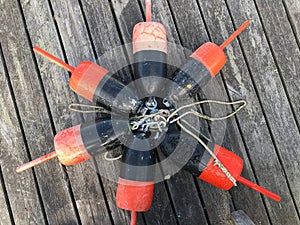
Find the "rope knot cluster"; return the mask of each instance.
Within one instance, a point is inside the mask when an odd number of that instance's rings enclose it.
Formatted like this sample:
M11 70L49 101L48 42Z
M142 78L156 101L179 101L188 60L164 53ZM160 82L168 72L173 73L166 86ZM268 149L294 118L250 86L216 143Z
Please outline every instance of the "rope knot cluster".
M130 118L129 122L131 131L137 130L140 128L144 130L156 130L160 132L166 131L167 125L169 124L176 123L185 132L197 140L214 159L214 166L218 166L220 169L232 183L236 186L236 180L217 157L213 151L209 148L199 136L200 135L210 142L212 141L193 126L183 118L190 114L202 119L212 121L218 121L227 119L232 117L244 108L247 104L246 100L241 100L233 102L226 102L214 100L205 100L197 102L191 104L185 105L175 110L172 113L168 110L164 109L157 110L157 112L147 115L138 116ZM223 105L239 105L239 107L229 114L221 117L213 117L199 113L191 108L197 105L205 104L208 103ZM86 113L92 113L96 112L105 113L111 113L111 112L101 107L78 104L70 104L69 109L77 112ZM111 161L120 159L123 156L121 155L115 158L108 158L106 153L104 157L107 160ZM89 110L81 110L76 107L84 107ZM184 109L190 109L185 112L180 115L180 112ZM186 127L187 125L191 130ZM183 126L182 122L185 124Z

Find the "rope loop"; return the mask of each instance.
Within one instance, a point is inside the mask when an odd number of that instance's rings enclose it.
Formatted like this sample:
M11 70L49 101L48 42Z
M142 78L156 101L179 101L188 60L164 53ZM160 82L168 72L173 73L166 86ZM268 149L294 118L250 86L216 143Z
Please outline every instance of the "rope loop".
M70 112L71 111L82 113L100 113L111 114L111 111L105 109L105 108L98 106L89 105L76 103L71 103L68 108L69 108ZM86 110L80 109L82 108L86 108Z

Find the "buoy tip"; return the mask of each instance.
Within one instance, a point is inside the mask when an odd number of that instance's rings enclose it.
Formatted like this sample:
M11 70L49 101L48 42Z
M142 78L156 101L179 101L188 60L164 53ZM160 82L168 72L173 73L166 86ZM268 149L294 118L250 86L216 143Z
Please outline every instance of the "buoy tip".
M22 171L21 166L17 166L19 167L16 167L16 171L17 173L21 173Z
M239 182L251 188L256 191L261 193L262 194L274 200L275 201L279 202L281 199L282 198L278 195L262 187L243 177L240 177L236 180Z
M54 151L50 153L49 153L34 160L28 162L20 166L16 167L16 172L19 173L20 173L31 168L41 164L54 158L57 157L57 153Z
M130 225L136 225L137 223L137 212L135 211L131 211L131 220Z

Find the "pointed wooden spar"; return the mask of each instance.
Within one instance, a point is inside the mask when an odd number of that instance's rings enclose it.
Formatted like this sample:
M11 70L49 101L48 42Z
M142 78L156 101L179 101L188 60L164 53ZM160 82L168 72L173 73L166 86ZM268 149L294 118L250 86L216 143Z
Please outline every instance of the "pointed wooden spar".
M259 192L264 195L278 202L280 201L281 197L274 193L254 183L242 177L240 177L236 180L239 182L257 191L258 192Z
M57 153L54 151L52 152L47 154L29 162L17 167L16 170L19 173L29 169L43 163L52 159L56 157L57 157Z
M226 40L224 42L221 46L220 44L220 47L223 51L239 34L240 34L250 25L250 21L248 20L247 20Z
M75 68L71 66L59 59L47 52L40 48L36 46L33 48L34 52L35 52L39 54L48 59L59 66L72 73L75 69Z
M146 22L151 22L152 18L152 10L151 12L152 5L151 0L146 0Z
M137 223L137 212L136 211L132 211L131 214L131 220L130 225L136 225Z

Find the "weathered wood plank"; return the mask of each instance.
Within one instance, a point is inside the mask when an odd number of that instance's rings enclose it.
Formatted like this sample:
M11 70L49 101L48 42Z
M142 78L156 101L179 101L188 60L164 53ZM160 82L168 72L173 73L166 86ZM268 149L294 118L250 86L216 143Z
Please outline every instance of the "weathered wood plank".
M276 2L266 0L262 1L256 1L258 11L264 27L276 63L288 96L290 101L291 106L294 110L294 114L299 126L300 118L300 99L299 95L300 91L300 81L299 77L300 65L300 50L298 46L288 20L282 3L278 1ZM300 166L299 145L300 141L299 128L298 126L298 134L294 134L293 130L291 135L295 135L295 137L298 142L294 143L294 156L290 149L282 149L282 145L276 145L281 149L280 153L285 162L287 178L297 207L300 208L300 179L294 179L300 176ZM271 126L275 129L271 129L275 135L277 142L287 141L284 130L288 130L290 125L283 127L284 128ZM294 123L290 124L294 127ZM278 136L282 138L277 138ZM296 128L292 129L296 130Z
M115 22L110 8L110 3L107 1L98 1L93 0L89 1L83 1L82 4L83 10L90 33L92 40L91 40L95 48L96 58L97 62L107 68L114 73L120 71L114 76L123 83L128 84L131 80L130 71L126 69L119 71L124 65L127 66L128 65L126 56L121 46L121 42Z
M299 179L296 178L300 176L299 163L300 159L299 152L300 134L290 109L289 105L277 72L274 73L275 66L270 54L265 55L263 54L259 55L261 51L268 52L267 46L264 41L266 39L258 40L257 35L253 38L255 49L249 42L241 43L245 49L246 57L253 59L255 54L265 59L265 61L260 61L259 58L255 58L257 60L248 60L257 89L262 102L272 135L274 144L277 148L277 152L282 163L287 180L290 186L291 192L295 199L295 203L299 206ZM252 2L243 5L245 12L249 12L249 8L254 6ZM285 68L284 63L291 64L285 61L278 62L282 69ZM285 46L278 47L274 44L273 48L283 49ZM298 65L295 64L296 68L299 68L299 60L294 60ZM250 14L253 18L257 18L257 14ZM239 15L234 18L238 21L241 19ZM290 55L294 56L296 52L292 51ZM260 70L262 76L259 76L258 70ZM291 85L287 90L294 88ZM262 62L261 67L257 66L261 62ZM299 90L298 86L294 91ZM251 52L249 48L253 49ZM259 47L263 48L258 50Z
M300 99L298 95L300 91L300 82L299 75L297 74L300 68L300 50L298 47L291 25L288 20L283 4L279 1L275 2L267 0L262 1L255 1L263 27L274 57L280 74L292 107L294 110L295 119L299 122L300 114ZM298 196L300 195L298 192Z
M240 210L233 212L232 215L237 224L238 225L255 225L247 215L244 211Z
M285 7L285 9L287 12L287 16L288 16L292 27L295 34L295 38L296 38L298 42L298 46L300 49L300 2L296 0L284 0L282 1Z
M168 0L170 7L173 14L173 19L175 24L177 28L177 32L180 39L180 45L181 45L188 49L192 52L194 51L204 43L209 40L206 33L204 24L201 19L201 15L196 1L189 1L184 4L178 1L172 0Z
M11 210L10 204L7 196L4 196L8 194L4 192L7 192L4 182L2 173L2 169L1 171L0 178L0 203L2 207L0 209L0 225L6 225L13 224L14 220L13 221L13 217L10 216L9 210ZM2 138L0 135L0 143L2 142ZM1 170L1 166L0 168Z
M121 1L115 0L112 1L113 10L115 14L116 18L116 21L115 21L120 29L120 32L123 43L132 43L132 35L134 27L137 23L142 22L144 21L142 13L137 0L132 1L128 0ZM128 52L128 54L133 54L130 52Z
M284 119L291 128L293 133L297 134L295 124L273 60L269 50L253 4L248 1L241 3L234 3L230 2L230 11L234 16L236 24L242 24L245 20L250 18L253 22L248 31L241 35L242 45L250 67L251 74L253 75L254 87L247 66L239 49L234 43L226 50L228 55L229 62L223 70L227 81L239 95L231 93L233 99L245 98L248 102L248 107L238 115L240 127L241 127L251 160L254 165L254 170L260 184L283 196L282 202L278 204L269 199L265 198L265 202L271 219L273 223L298 223L296 212L289 191L285 178L281 171L282 167L277 156L276 149L274 148L272 136L269 132L269 124L272 124L271 130L281 129L279 123ZM211 1L209 2L200 2L201 7L206 19L206 22L214 41L220 44L233 30L229 24L223 22L230 19L225 3L217 1ZM289 151L292 152L297 149L297 139L289 133L290 143L285 143L285 146L280 145L280 149L284 149L289 145ZM264 115L267 115L268 122L265 121ZM260 95L258 100L255 91ZM261 102L263 111L259 108ZM280 111L274 110L280 106ZM282 130L281 135L287 133ZM256 45L254 49L252 43ZM281 138L276 135L275 138ZM291 158L290 162L295 160ZM286 127L286 130L291 129Z
M178 224L176 221L176 217L175 213L172 212L172 206L170 205L170 201L169 197L166 192L166 188L164 183L162 182L160 183L155 184L155 188L153 200L150 210L144 213L145 219L147 225L166 224Z
M70 174L70 179L72 186L72 188L78 209L82 224L102 224L104 225L113 224L109 214L109 210L106 205L105 198L99 183L99 179L97 179L98 174L93 161L89 160L81 164L68 169L68 173Z
M97 173L92 160L67 169L69 177L80 218L82 224L111 224L108 211L100 185ZM82 121L79 114L73 113L67 110L69 104L73 102L77 102L75 94L69 89L69 77L67 73L50 62L46 58L37 57L44 86L55 126L57 131L64 129L73 125L77 125ZM47 2L31 1L22 1L22 6L30 35L33 44L45 49L60 58L63 58L57 32L51 13L50 8ZM70 18L66 24L71 27L74 26ZM73 56L79 59L80 52L73 51L79 55ZM37 29L36 28L37 24L44 24ZM79 48L84 52L88 48ZM68 60L72 63L78 63L73 60ZM49 173L47 176L51 176Z
M174 206L179 223L183 225L195 225L200 223L204 225L208 224L207 219L204 212L203 206L200 201L195 183L188 172L184 171L180 171L179 173L172 176L168 183L170 190L172 190L171 195ZM183 184L183 181L187 182Z
M32 173L25 174L16 180L15 171L13 166L23 162L23 160L27 160L26 152L16 113L8 85L4 68L4 62L2 56L2 50L1 48L0 67L0 85L1 89L0 98L0 110L1 114L0 119L1 132L0 137L0 150L1 178L0 187L1 185L0 193L1 191L0 200L1 205L0 214L0 225L13 224L19 224L30 223L30 221L36 221L37 223L44 224L45 222L42 212L41 205L38 197L35 180ZM8 210L9 206L14 216L13 221L11 221ZM9 198L9 203L5 198L5 189Z
M106 197L108 201L114 223L115 224L130 224L130 213L131 212L120 209L116 206L116 199L117 181L119 174L119 163L116 161L106 161L103 156L104 155L100 155L96 157L96 158L98 165L99 172L102 177L103 185L106 192ZM142 218L142 216L139 212L138 219L138 224L142 224L141 225L145 224Z
M5 11L1 15L4 19L3 30L1 37L4 56L6 61L10 62L7 67L19 112L28 146L31 156L35 158L46 153L53 149L53 132L47 108L47 104L43 95L43 90L40 84L33 59L31 47L27 39L25 29L25 25L22 20L18 1L6 1L4 4ZM63 168L57 163L57 159L35 168L37 179L46 213L49 224L78 224L74 207ZM15 161L10 164L11 170L15 169L16 164L22 162L26 162L25 158L19 161ZM17 146L16 151L21 152L24 150L21 146ZM31 171L28 171L23 174L17 176L20 179ZM27 188L24 184L23 188L20 183L19 190ZM56 175L51 176L44 176L51 173ZM19 222L23 224L27 219ZM38 224L43 224L43 221L39 221ZM32 185L27 184L29 188ZM18 204L18 202L14 202L13 204Z

